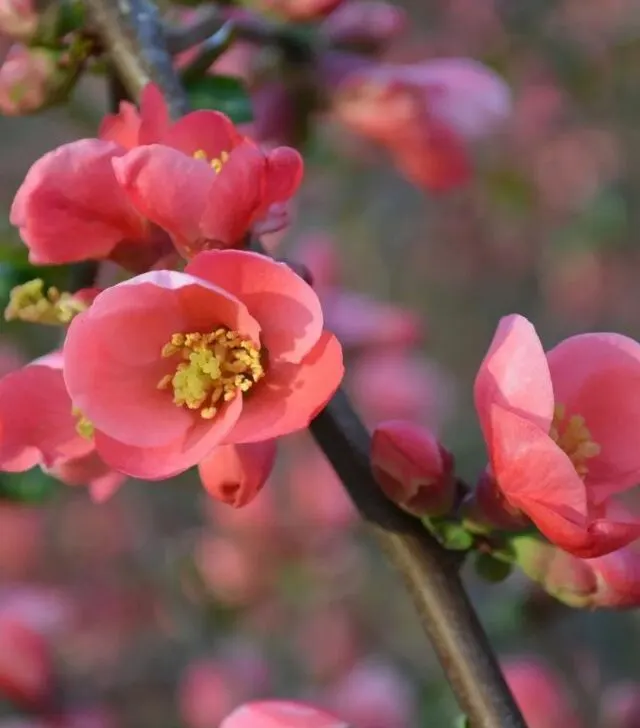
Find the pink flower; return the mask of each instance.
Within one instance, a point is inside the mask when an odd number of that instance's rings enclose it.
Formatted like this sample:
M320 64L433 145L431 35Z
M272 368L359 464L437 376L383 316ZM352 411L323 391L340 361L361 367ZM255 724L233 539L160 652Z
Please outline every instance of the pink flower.
M51 681L51 660L48 647L42 636L19 621L2 617L0 621L0 695L23 706L31 708L44 706L50 697Z
M409 422L396 420L383 422L374 429L371 450L371 460L374 476L387 497L409 512L419 517L444 515L452 508L456 492L456 484L453 475L453 457L437 440L429 430Z
M200 660L190 664L180 680L178 699L181 717L187 728L208 728L219 725L226 715L239 703L240 691L225 666L214 661Z
M349 0L342 4L323 21L321 29L323 33L331 43L335 44L371 47L379 49L390 43L405 31L407 24L406 12L401 8L382 0Z
M65 386L62 371L62 358L59 353L53 353L7 375L0 380L0 471L21 472L38 465L68 485L88 485L95 500L103 500L117 490L124 480L122 475L113 471L97 455L93 438L81 436L78 431L79 416L74 415L74 408Z
M348 728L347 724L322 711L311 706L300 703L283 701L262 701L243 704L221 722L220 728Z
M509 506L526 513L548 539L562 548L583 558L599 556L618 549L640 536L640 520L608 515L613 496L634 486L640 478L640 451L637 447L637 432L640 425L640 345L625 336L607 333L585 334L566 339L546 354L533 326L523 317L513 315L502 319L475 381L475 403L489 453L491 472L497 487Z
M262 488L270 474L275 460L276 444L272 439L258 442L235 445L222 445L217 447L199 463L199 474L205 490L214 497L236 508L244 506L253 500Z
M510 94L503 80L483 65L467 59L429 60L413 65L388 65L370 66L353 72L339 86L336 97L336 112L339 118L355 131L387 147L401 172L412 182L433 191L447 191L465 183L470 175L469 154L465 143L489 135L510 113Z
M502 666L505 677L523 714L529 728L581 728L582 724L575 709L572 705L567 689L558 676L547 666L531 657L522 657L506 661Z
M188 255L201 248L235 246L256 223L265 231L287 222L277 205L288 200L298 187L302 174L302 161L296 151L282 147L266 154L239 133L227 117L216 111L196 111L170 125L166 105L155 86L148 86L143 93L140 115L128 102L122 105L119 114L106 117L101 128L101 139L85 139L62 146L38 160L31 168L14 201L10 218L29 248L31 261L38 264L63 263L95 258L110 258L134 271L146 270L171 254L173 241L181 252ZM276 204L275 216L271 216L271 206Z
M158 480L182 472L210 455L217 446L263 442L306 427L338 387L343 374L341 350L334 336L324 331L321 306L313 290L285 265L257 254L238 251L211 251L199 254L182 273L170 271L149 272L101 292L90 309L73 319L64 347L65 380L74 403L93 424L98 452L114 469L138 477Z

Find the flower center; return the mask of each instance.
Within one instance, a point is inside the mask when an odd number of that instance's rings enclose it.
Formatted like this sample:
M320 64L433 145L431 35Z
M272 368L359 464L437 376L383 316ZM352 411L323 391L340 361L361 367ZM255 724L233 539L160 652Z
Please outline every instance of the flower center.
M72 409L72 414L76 419L76 430L79 435L86 439L92 439L94 435L94 425L89 419L85 417L80 409L74 406Z
M219 158L215 158L209 161L206 153L204 150L201 149L194 152L193 157L196 159L200 159L208 162L217 175L222 169L222 168L229 158L229 153L223 150L221 153Z
M588 473L587 460L600 454L601 446L593 440L590 432L586 425L584 417L577 415L567 417L564 405L559 404L555 406L554 415L550 431L550 436L569 457L579 476L584 479Z
M170 342L163 347L162 356L166 358L180 355L182 361L176 365L175 373L164 376L157 385L159 389L173 389L173 403L194 410L199 409L202 418L211 419L217 414L219 404L230 401L240 392L246 393L265 373L261 360L261 351L237 332L222 327L209 334L193 333L172 335Z
M75 316L88 308L88 304L72 294L65 292L60 292L56 287L49 287L45 292L43 279L35 279L14 287L10 293L10 300L5 312L5 320L19 320L28 322L53 325L68 324Z

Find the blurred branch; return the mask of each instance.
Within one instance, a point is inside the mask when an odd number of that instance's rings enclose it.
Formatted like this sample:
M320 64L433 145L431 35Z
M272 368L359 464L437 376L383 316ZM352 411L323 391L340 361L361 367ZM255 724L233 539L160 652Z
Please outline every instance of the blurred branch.
M423 628L429 637L462 709L466 713L473 728L527 728L502 675L489 643L459 579L455 556L443 549L418 521L399 509L386 499L372 477L369 465L370 436L343 392L339 391L311 426L312 433L337 472L369 528L391 561L401 573L409 590ZM188 110L185 95L171 66L164 38L159 28L157 13L146 0L85 0L92 11L95 26L130 92L138 94L146 80L152 79L161 86L174 115Z

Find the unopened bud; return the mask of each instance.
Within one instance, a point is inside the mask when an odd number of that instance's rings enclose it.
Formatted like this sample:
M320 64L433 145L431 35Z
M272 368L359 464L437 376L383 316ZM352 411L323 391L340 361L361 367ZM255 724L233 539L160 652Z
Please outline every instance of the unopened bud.
M322 24L322 32L331 43L345 47L373 51L381 50L404 32L406 25L406 14L403 9L383 0L355 0L341 4Z
M38 15L34 6L34 0L0 0L0 33L17 40L21 40L25 41L31 39L36 33L38 26Z
M522 534L510 540L516 554L516 560L526 574L541 585L548 593L569 606L597 608L630 608L640 605L640 551L631 546L594 559L580 559L534 536Z
M404 421L387 421L378 425L374 431L372 441L371 460L374 477L387 497L405 510L419 517L444 515L450 511L454 504L456 487L453 471L453 457L426 428Z
M509 504L503 496L491 474L485 471L480 477L475 488L467 497L461 507L461 514L467 526L472 530L478 532L489 532L495 529L510 531L516 531L525 528L530 524L528 518Z
M20 45L14 45L0 70L0 113L7 115L20 115L34 112L44 107L50 101L53 90L59 87L60 71L55 53L42 49L29 49Z

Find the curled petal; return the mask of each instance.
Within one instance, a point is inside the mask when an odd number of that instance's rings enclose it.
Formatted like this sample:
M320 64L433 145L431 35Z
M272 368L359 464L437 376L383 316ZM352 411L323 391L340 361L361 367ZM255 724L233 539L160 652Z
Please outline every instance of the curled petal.
M640 481L640 449L637 445L640 426L640 344L623 335L594 333L571 337L562 342L547 354L556 400L564 405L568 415L575 414L583 416L592 438L600 447L600 453L589 461L589 470L586 480L592 498L598 502L617 492L625 490Z
M138 145L141 120L135 105L127 101L122 101L119 106L119 110L117 114L109 114L104 117L100 125L98 134L99 138L105 141L111 141L128 150Z
M242 415L227 441L232 443L253 442L274 438L302 429L308 425L324 406L340 385L344 372L341 347L333 335L325 331L316 345L300 364L281 363L273 367L250 395L245 397Z
M8 374L0 382L0 469L13 472L25 471L38 464L51 465L58 461L81 456L92 450L92 442L81 437L76 430L76 421L72 414L72 402L66 390L61 370L41 364L32 364Z
M40 264L58 264L108 256L117 244L124 240L144 240L147 234L145 223L130 204L118 184L113 173L112 162L127 152L114 143L98 140L87 139L64 145L44 156L31 167L24 182L18 191L11 210L11 222L20 228L21 236L29 248L31 261Z
M160 90L154 83L148 83L144 88L141 94L140 103L140 115L141 119L139 137L139 144L144 145L148 145L160 141L170 128L170 120L168 107Z
M228 250L224 251L206 251L196 256L187 266L185 271L227 291L245 304L252 316L259 321L262 328L261 338L268 350L271 360L280 359L293 362L301 361L316 343L322 332L323 322L322 308L314 290L286 265L259 254L249 252Z
M216 447L214 451L199 463L199 472L202 483L210 495L236 508L243 507L253 500L262 488L270 474L275 461L276 444L273 439L258 442L235 445L224 445Z
M190 113L179 120L163 135L162 143L181 151L190 157L199 152L204 152L207 160L220 159L224 151L228 154L242 142L243 138L229 118L220 112L211 110L201 110Z
M475 404L485 439L490 446L492 436L490 414L493 404L510 411L528 420L545 433L549 432L554 410L554 395L546 357L540 341L532 324L520 315L511 315L501 319L493 340L477 374L474 387Z
M209 189L215 178L214 172L205 161L188 156L177 150L159 145L151 145L137 148L113 161L115 177L131 203L140 214L168 232L180 250L189 251L201 238L199 223L205 208Z
M265 176L265 204L269 205L287 200L295 194L302 180L303 174L303 161L301 156L295 149L288 147L279 147L268 153Z
M218 411L215 418L210 421L195 417L191 426L186 432L168 443L152 447L138 447L129 445L109 437L97 430L95 436L96 449L103 460L114 469L132 477L150 480L160 480L172 477L196 465L209 455L223 440L233 428L242 410L242 401L239 396Z

